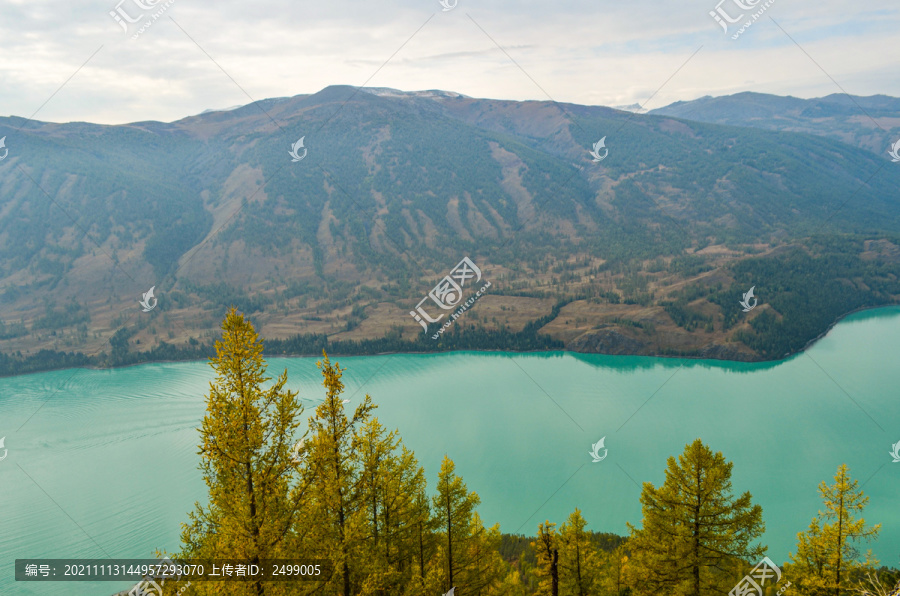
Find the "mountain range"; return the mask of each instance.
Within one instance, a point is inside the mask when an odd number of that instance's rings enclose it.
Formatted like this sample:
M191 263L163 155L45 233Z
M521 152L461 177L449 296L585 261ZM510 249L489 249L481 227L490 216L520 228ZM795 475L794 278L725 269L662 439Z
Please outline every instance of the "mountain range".
M0 118L9 154L0 164L0 354L0 373L34 370L78 361L119 364L148 358L207 354L225 309L233 305L250 315L273 351L304 354L323 347L348 352L449 349L567 349L600 353L673 355L754 360L778 358L797 351L849 311L898 302L900 291L900 168L886 152L900 135L900 99L883 96L804 99L749 93L677 103L648 112L551 102L478 99L451 92L332 86L314 94L264 100L228 110L209 111L171 123L141 122L113 126L84 123L53 124L14 117ZM436 340L430 339L446 318L424 330L409 313L465 256L476 263L491 290ZM752 285L760 305L744 313L738 301ZM158 301L147 313L138 303L151 286ZM601 140L600 161L589 152Z
M833 94L822 98L804 99L748 92L722 97L705 97L687 102L677 102L648 113L711 123L751 127L783 132L803 132L833 139L880 154L897 141L900 127L900 99L882 95L864 97L841 94Z

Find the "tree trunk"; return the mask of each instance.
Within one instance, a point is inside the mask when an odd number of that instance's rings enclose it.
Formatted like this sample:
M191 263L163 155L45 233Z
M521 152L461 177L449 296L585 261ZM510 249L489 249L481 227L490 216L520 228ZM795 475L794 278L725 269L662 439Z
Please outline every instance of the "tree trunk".
M245 471L247 478L247 491L249 502L249 515L254 547L252 563L258 565L259 563L259 521L257 517L254 486L253 482L252 463L250 460L250 446L248 441L245 441L247 456L245 463ZM245 440L248 434L249 426L246 413L250 401L249 397L245 395L244 385L242 373L239 368L238 372L239 390L244 401L244 422L243 426L244 436ZM258 596L263 596L265 591L260 579L255 582L255 589Z
M422 534L422 523L420 520L418 523L418 531L420 555L419 560L420 573L420 577L424 586L424 550Z
M694 596L700 596L700 515L702 487L701 486L701 472L700 467L698 464L696 477L697 483L697 501L694 510L693 547L693 555L694 559L692 563L693 567L693 592Z
M842 525L844 509L843 504L844 496L841 483L838 489L840 493L840 504L838 512L838 534L837 538L838 544L836 556L837 560L836 567L836 581L834 593L834 596L839 596L840 592L842 553ZM841 482L844 482L844 475L842 474Z
M447 524L448 546L448 555L449 583L451 588L454 586L453 569L452 546L451 521L451 511L449 489L447 492Z
M339 534L341 545L342 558L343 592L343 596L351 596L350 587L348 556L345 533L345 516L343 496L343 492L341 487L340 456L338 445L337 426L336 413L332 418L332 434L335 474L338 496L338 508Z
M377 548L379 536L378 535L378 516L377 493L376 485L377 481L373 470L372 479L372 516L374 544L377 551Z
M553 549L552 553L551 568L550 567L551 575L551 592L552 596L558 596L558 549Z
M576 538L576 577L578 593L578 596L587 596L584 592L580 563L580 550L577 535Z
M248 461L245 466L247 475L248 492L250 497L250 517L251 529L254 545L254 555L251 561L254 564L259 565L259 526L257 518L256 509L255 496L252 478L252 471L250 462ZM255 583L256 592L258 596L263 596L265 592L261 580L257 580Z
M343 596L350 596L350 589L349 566L347 560L348 556L345 537L345 517L342 499L342 490L339 488L339 497L341 501L341 505L339 511L339 522L341 545L342 554Z
M616 596L619 596L622 592L621 586L622 566L623 568L621 557L617 556L616 579Z

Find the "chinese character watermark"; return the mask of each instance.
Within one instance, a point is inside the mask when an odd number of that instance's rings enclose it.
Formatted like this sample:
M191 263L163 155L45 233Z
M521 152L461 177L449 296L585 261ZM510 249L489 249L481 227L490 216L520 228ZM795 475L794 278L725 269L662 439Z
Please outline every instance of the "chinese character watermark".
M742 12L736 16L732 17L730 13L721 6L727 0L720 0L713 11L708 12L721 27L727 35L729 29L729 25L740 22L743 18L746 12ZM752 14L748 18L736 33L732 35L732 39L737 39L741 35L766 11L768 7L774 4L775 0L766 0L765 4ZM753 10L762 0L731 0L738 10L747 11Z
M782 573L779 567L774 564L768 557L764 557L729 593L729 596L763 596L764 592L764 588L767 580L771 580L770 585L777 584L781 579ZM788 581L777 593L780 596L792 583Z
M152 579L145 579L133 587L127 596L162 596L163 592L161 586Z
M464 304L460 305L463 293L463 287L468 283L479 283L482 278L481 270L468 257L464 257L448 275L444 276L432 290L416 306L410 314L422 327L427 332L429 323L438 323L446 313L433 317L424 309L423 303L430 298L441 310L451 310L459 306L458 310L450 315L445 323L431 339L436 339L492 285L488 282L470 298Z
M125 0L120 0L113 10L109 12L110 16L116 21L126 34L129 32L130 25L135 25L144 21L136 32L131 38L136 39L144 32L152 26L173 3L174 5L175 0L168 0L155 12L149 13L163 0L131 0L137 9L137 16L133 16L121 6L127 1Z

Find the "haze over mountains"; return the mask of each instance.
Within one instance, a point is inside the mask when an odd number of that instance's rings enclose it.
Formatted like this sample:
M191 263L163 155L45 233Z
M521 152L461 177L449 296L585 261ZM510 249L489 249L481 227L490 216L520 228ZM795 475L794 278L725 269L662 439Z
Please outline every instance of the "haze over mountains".
M456 325L469 339L446 347L509 348L486 330L522 331L539 318L541 331L569 349L614 353L677 354L746 359L773 358L798 349L851 309L897 302L900 297L900 169L885 152L900 133L900 99L884 97L802 100L750 93L678 103L643 114L596 106L480 99L444 91L407 92L332 86L312 95L272 99L225 111L209 111L171 123L140 122L119 126L41 123L14 117L0 119L9 154L0 167L0 351L26 360L42 349L98 354L118 344L120 357L162 344L194 346L213 337L223 310L233 303L252 316L266 338L285 338L304 333L327 334L330 341L390 338L389 349L424 340L409 312L464 255L476 262L493 288ZM736 301L754 284L761 308L744 315ZM143 314L137 301L153 285L160 306ZM588 150L604 136L608 156L595 163ZM298 163L288 153L301 136L308 154Z
M691 101L674 103L662 108L652 110L648 113L711 123L735 125L790 132L804 132L834 139L881 154L897 140L900 129L900 99L882 95L864 97L835 94L820 98L803 99L748 92L742 92L731 96L705 97Z

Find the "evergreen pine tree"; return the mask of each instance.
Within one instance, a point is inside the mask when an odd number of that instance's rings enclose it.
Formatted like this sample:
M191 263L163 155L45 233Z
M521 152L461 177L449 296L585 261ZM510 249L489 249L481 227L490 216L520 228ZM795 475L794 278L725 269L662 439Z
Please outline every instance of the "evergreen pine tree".
M851 576L858 575L861 570L871 571L877 563L868 553L864 562L859 560L860 554L855 545L858 541L876 539L881 524L868 527L861 514L868 500L858 485L858 481L851 480L847 466L843 464L838 469L834 477L834 484L829 486L823 481L818 488L826 507L812 521L808 530L798 534L797 555L791 554L790 571L801 591L814 596L838 596L852 592Z
M757 561L764 553L765 547L750 543L764 532L761 506L752 504L749 491L737 497L732 496L731 475L733 464L726 461L721 452L714 453L698 438L677 458L669 457L664 484L658 488L644 482L641 498L644 528L638 529L630 524L631 536L629 542L632 586L641 593L679 592L692 596L728 592L732 576L725 571L738 559Z
M627 578L629 571L629 559L627 549L627 542L615 548L609 555L607 564L603 570L605 590L607 594L614 596L622 596L628 593L630 589L627 582Z
M538 563L534 570L535 575L538 581L537 594L544 596L559 596L559 559L558 536L556 530L556 524L548 521L539 524L537 539L531 542L531 547L536 554Z
M362 427L357 437L354 450L360 458L361 468L359 483L360 496L367 528L365 556L372 570L366 580L362 594L401 594L412 585L421 589L425 571L420 561L425 543L432 544L424 472L412 452L402 446L397 431L388 432L374 417ZM430 535L420 537L420 530Z
M261 559L277 558L284 554L284 541L302 504L302 494L291 490L297 474L289 453L302 410L296 393L285 389L287 372L282 373L270 388L262 388L269 379L261 354L263 347L252 325L232 307L222 324L223 336L215 345L216 354L209 363L217 373L207 397L207 411L201 425L200 468L209 491L209 504L204 507L198 503L190 516L190 523L182 525L182 558L230 558L247 560L258 564ZM223 584L195 582L197 593L259 594L278 594L279 587L257 582Z
M587 523L581 515L581 510L577 509L568 517L567 521L560 526L557 541L559 549L560 589L559 593L564 596L590 596L597 593L600 587L600 574L605 558L591 539L591 533L585 530Z
M456 587L455 596L476 596L489 594L506 575L507 569L499 554L500 534L498 524L486 530L476 509L481 500L474 491L470 493L462 479L455 474L455 464L445 455L438 477L437 492L432 499L433 522L438 534L439 547L432 566L432 577L436 577L442 591L446 592L452 587Z
M367 563L365 544L367 534L365 505L362 500L360 478L363 473L359 456L353 449L358 446L357 429L368 422L375 407L368 394L351 415L346 414L342 397L344 386L341 380L343 371L337 363L333 364L323 351L323 360L317 363L321 370L327 396L308 420L309 430L301 471L309 488L309 509L298 530L317 546L318 557L326 558L333 563L335 571L325 593L336 593L342 596L356 596L361 583L371 570Z

